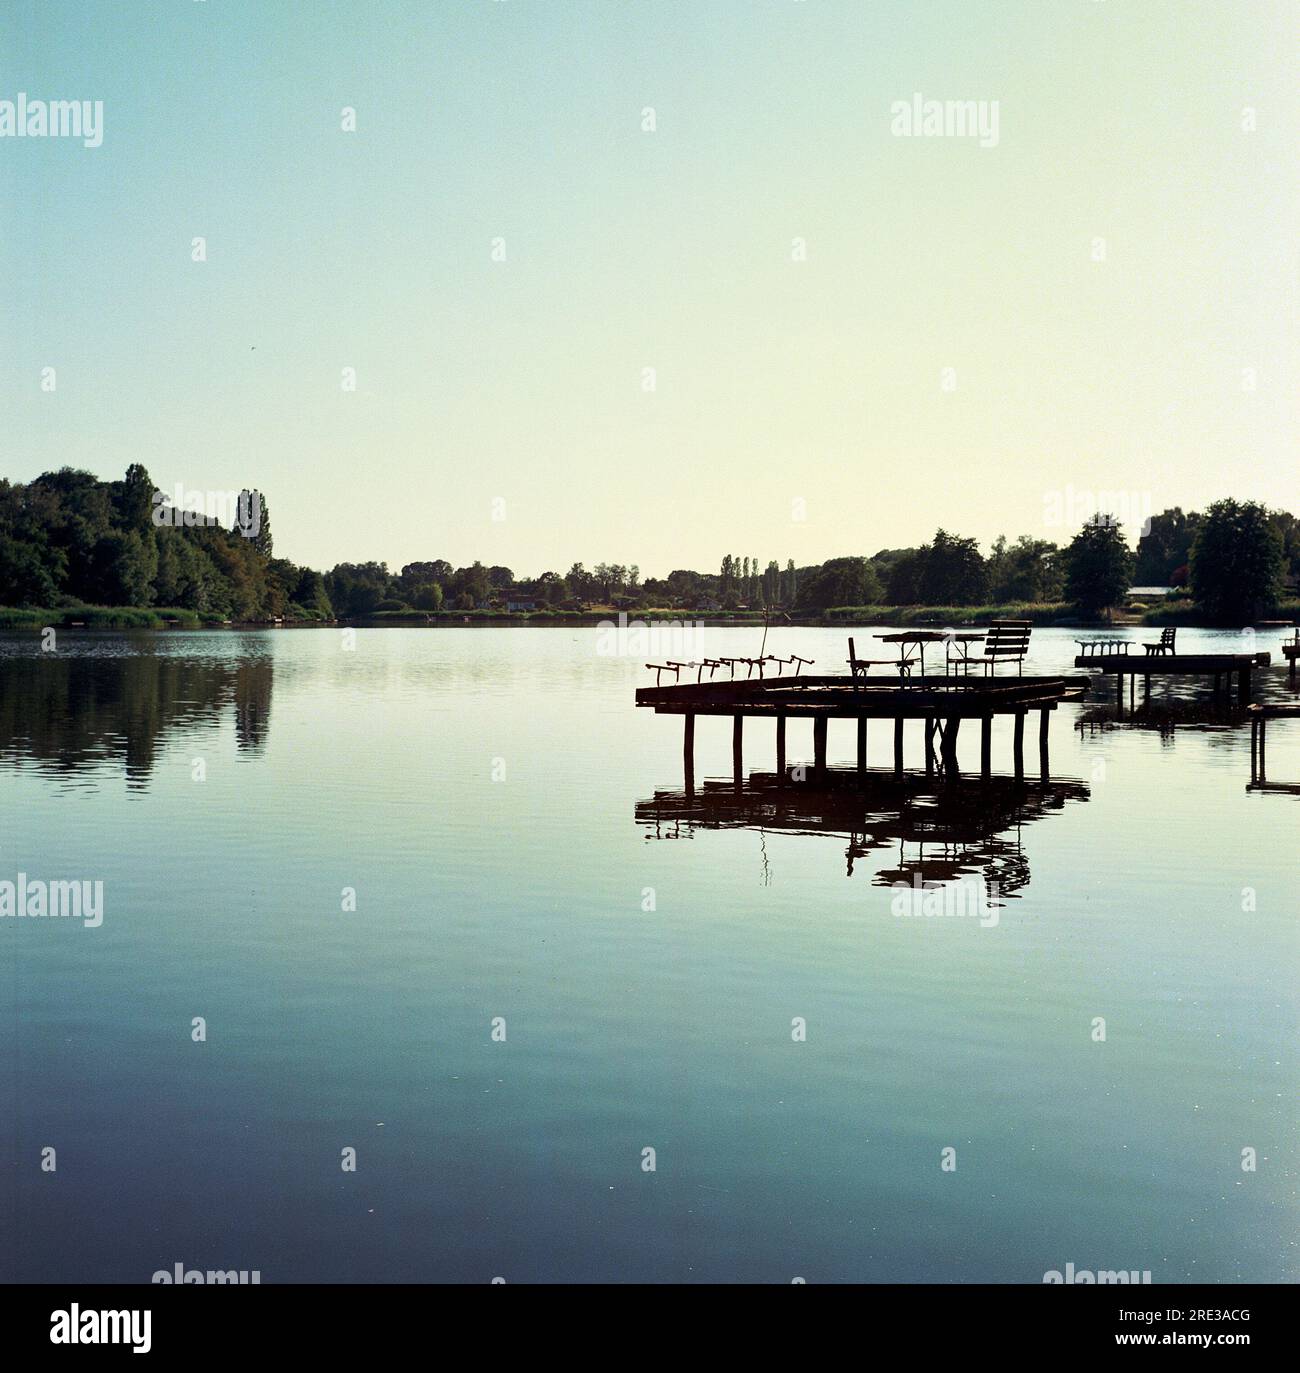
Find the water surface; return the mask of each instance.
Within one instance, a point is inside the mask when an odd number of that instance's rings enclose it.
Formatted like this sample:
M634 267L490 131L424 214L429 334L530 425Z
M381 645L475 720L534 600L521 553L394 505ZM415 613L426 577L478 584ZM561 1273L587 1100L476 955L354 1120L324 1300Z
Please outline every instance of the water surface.
M646 655L601 656L595 629L360 630L348 652L337 630L60 636L54 655L29 636L0 639L0 878L102 879L104 924L0 919L2 1271L6 1280L145 1281L160 1267L247 1268L273 1281L1038 1281L1052 1268L1151 1269L1153 1282L1296 1279L1296 864L1300 795L1250 789L1249 731L1198 687L1156 688L1148 715L1117 723L1110 688L1053 716L1049 782L1002 779L983 801L897 796L884 782L893 742L873 730L869 794L730 792L730 722L699 721L696 796L682 794L680 720L633 708ZM1000 895L984 915L896 915L892 882L995 877ZM843 669L845 636L832 630L779 629L767 649ZM1300 784L1300 726L1271 727L1269 781ZM1071 670L1075 632L1035 630L1030 670ZM756 630L704 630L695 654L755 654ZM771 726L748 725L746 766L771 774ZM1240 636L1180 631L1180 650L1240 649ZM853 764L853 726L830 725L831 763ZM790 724L789 760L811 757L810 729ZM1010 764L1010 727L997 722L994 770ZM1255 692L1293 700L1280 666ZM964 767L979 765L976 731L958 748ZM919 727L908 726L908 765L921 758Z

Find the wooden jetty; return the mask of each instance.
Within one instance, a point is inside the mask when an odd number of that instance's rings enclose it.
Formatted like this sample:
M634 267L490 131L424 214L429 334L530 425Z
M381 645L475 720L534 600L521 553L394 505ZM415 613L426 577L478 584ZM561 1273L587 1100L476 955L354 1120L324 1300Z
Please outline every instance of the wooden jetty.
M1251 724L1251 784L1258 789L1268 789L1266 773L1266 723L1272 719L1300 718L1300 703L1270 703L1255 703L1247 708L1247 714ZM1289 786L1273 788L1280 790L1291 790L1295 789Z
M694 787L694 733L696 716L729 716L732 720L733 784L743 787L743 730L746 717L775 720L777 774L784 775L786 764L786 728L790 719L812 720L815 776L826 775L827 732L830 719L848 719L857 722L857 771L864 779L867 771L867 727L870 720L893 720L893 772L898 779L904 774L904 722L911 719L925 722L925 774L952 779L958 775L957 740L963 720L979 720L981 729L981 777L991 777L991 726L995 715L1009 715L1014 721L1013 766L1017 778L1024 776L1024 725L1029 710L1040 711L1039 742L1042 773L1047 776L1049 719L1057 704L1080 697L1090 688L1088 677L971 678L962 676L900 676L892 677L811 676L673 684L637 689L636 706L684 716L683 759L687 791Z
M1271 659L1267 652L1231 654L1181 654L1175 653L1138 655L1115 651L1100 653L1082 653L1074 659L1074 667L1090 669L1116 677L1117 714L1122 717L1124 708L1124 678L1129 677L1129 709L1134 707L1135 683L1138 676L1144 679L1146 697L1150 692L1150 681L1153 676L1196 676L1213 678L1216 696L1231 691L1232 681L1236 681L1238 704L1244 707L1250 699L1252 674L1255 669L1269 666Z

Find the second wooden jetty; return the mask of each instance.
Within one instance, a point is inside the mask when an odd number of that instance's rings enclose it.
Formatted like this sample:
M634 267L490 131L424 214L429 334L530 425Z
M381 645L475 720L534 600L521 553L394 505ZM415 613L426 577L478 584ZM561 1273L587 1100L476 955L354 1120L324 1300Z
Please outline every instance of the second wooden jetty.
M1114 676L1116 680L1117 713L1122 716L1124 707L1124 677L1129 679L1130 710L1134 705L1136 678L1144 678L1146 695L1150 693L1150 681L1153 676L1196 676L1213 678L1216 696L1229 691L1235 679L1239 706L1243 707L1250 701L1252 673L1255 669L1269 667L1271 660L1268 652L1246 653L1203 653L1131 654L1126 651L1085 652L1075 658L1074 665Z

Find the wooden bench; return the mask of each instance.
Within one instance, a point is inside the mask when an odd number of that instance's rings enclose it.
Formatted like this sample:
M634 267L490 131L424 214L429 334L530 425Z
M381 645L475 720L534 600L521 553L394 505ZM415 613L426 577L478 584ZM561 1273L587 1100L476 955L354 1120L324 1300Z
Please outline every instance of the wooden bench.
M1147 654L1162 655L1172 655L1176 653L1175 643L1177 628L1170 625L1162 630L1159 641L1155 643L1144 643L1143 647Z
M999 662L1016 662L1019 674L1023 672L1023 663L1026 656L1032 627L1031 622L1026 620L992 620L985 638L983 654L969 660L973 663L983 663L986 675L991 675Z
M1080 656L1088 656L1120 654L1127 654L1133 645L1133 640L1121 638L1096 638L1088 640L1075 640L1080 650Z

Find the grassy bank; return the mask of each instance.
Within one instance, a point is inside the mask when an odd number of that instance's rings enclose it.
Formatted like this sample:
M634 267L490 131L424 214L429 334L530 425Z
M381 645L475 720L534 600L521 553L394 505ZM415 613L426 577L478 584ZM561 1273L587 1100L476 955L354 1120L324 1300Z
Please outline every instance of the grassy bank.
M815 622L825 624L868 625L908 625L940 627L968 624L984 624L996 619L1017 619L1028 620L1037 625L1057 623L1079 624L1084 622L1074 606L1066 602L1053 603L1011 603L988 606L894 606L876 605L832 608Z
M53 609L21 609L0 607L0 630L39 630L49 627L61 628L80 627L100 629L122 629L126 628L159 629L171 627L198 628L203 621L195 611L177 608L103 607L82 605Z

